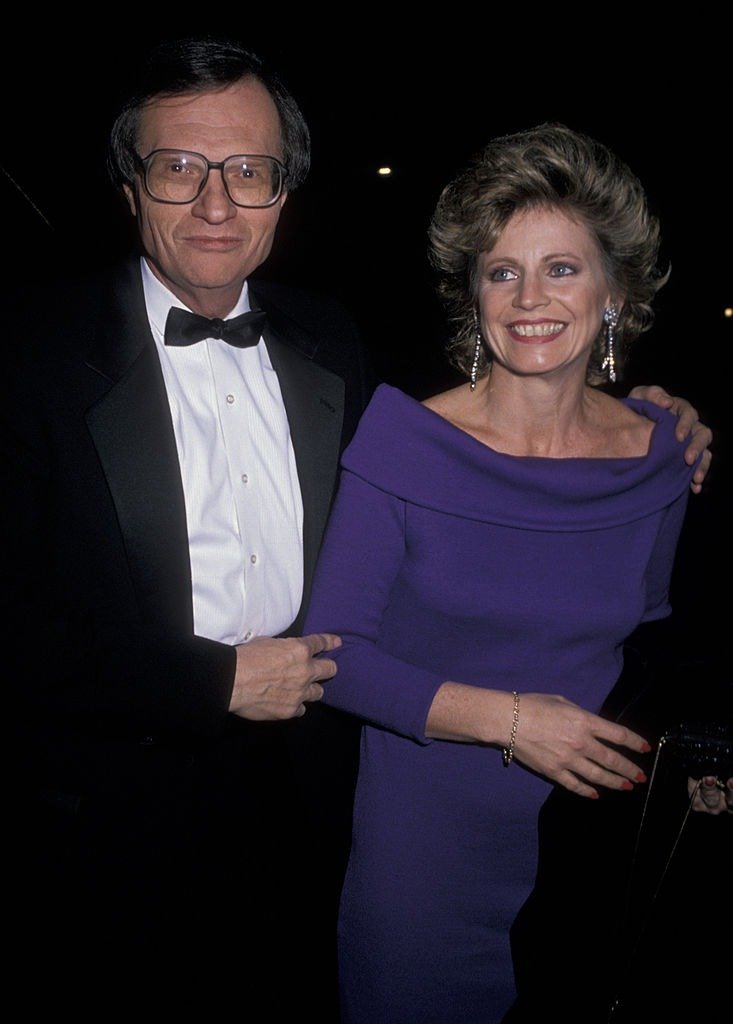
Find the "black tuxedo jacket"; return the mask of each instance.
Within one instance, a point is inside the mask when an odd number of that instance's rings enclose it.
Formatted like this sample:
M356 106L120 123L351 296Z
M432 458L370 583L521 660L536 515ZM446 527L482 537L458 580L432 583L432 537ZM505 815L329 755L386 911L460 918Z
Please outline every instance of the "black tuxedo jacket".
M18 297L18 314L6 319L0 409L3 568L2 603L6 665L12 665L13 724L18 741L13 775L31 815L41 802L55 813L83 819L101 854L104 844L93 825L104 820L110 849L127 833L149 836L130 857L145 871L146 849L176 845L182 835L195 847L197 829L209 845L225 818L256 827L262 813L281 824L290 812L308 833L308 843L341 849L343 840L318 831L342 827L355 765L355 736L325 708L312 705L304 718L288 723L248 723L227 713L236 663L234 648L194 635L190 569L183 490L166 390L146 314L139 265L136 259L82 282L67 282L55 293ZM279 379L288 416L304 506L304 594L301 612L287 633L299 632L318 550L336 486L339 458L375 385L352 319L340 306L313 294L255 280L250 282L251 304L268 312L264 339ZM53 843L64 843L68 830L55 835Z
M222 725L233 675L234 655L232 648L194 636L190 572L184 500L173 431L163 379L146 315L138 263L135 259L116 270L24 309L6 334L2 408L5 541L10 570L5 575L6 622L16 623L12 642L23 663L28 650L53 660L54 670L38 692L27 695L35 712L87 716L98 713L154 737L157 730L172 735L181 729L199 734ZM268 312L264 339L279 379L290 425L304 507L304 592L302 609L287 633L299 632L317 554L336 485L339 458L371 393L374 384L352 320L340 307L311 294L257 281L250 286L252 304Z

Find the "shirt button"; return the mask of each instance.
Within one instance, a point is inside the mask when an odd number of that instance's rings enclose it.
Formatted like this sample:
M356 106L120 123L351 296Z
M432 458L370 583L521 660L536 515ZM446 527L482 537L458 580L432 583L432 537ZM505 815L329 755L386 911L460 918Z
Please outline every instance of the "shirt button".
M253 565L257 563L257 555L253 553L250 557L250 561Z
M245 633L244 638L243 638L245 642L250 640L252 636L252 632L253 631L249 630Z
M245 484L249 483L248 482L248 474L244 473L241 476L241 481Z
M226 403L230 405L234 404L235 400L234 396L232 394L228 394L226 397Z

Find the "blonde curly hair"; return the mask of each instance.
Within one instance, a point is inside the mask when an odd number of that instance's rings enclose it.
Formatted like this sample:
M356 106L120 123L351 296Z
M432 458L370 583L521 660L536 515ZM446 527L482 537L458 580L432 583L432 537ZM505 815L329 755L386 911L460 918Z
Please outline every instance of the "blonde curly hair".
M475 351L479 253L492 250L508 221L520 210L541 207L561 210L586 226L597 242L610 291L624 301L615 332L615 370L620 377L631 343L653 324L652 299L670 276L658 268L660 238L657 218L650 213L643 187L624 162L601 142L558 123L548 123L493 139L441 193L428 229L430 262L438 274L438 290L454 330L446 348L449 359L458 370L470 376ZM588 382L594 385L604 383L605 334L601 329L594 345L588 368ZM490 354L483 345L476 375L485 376L490 364Z

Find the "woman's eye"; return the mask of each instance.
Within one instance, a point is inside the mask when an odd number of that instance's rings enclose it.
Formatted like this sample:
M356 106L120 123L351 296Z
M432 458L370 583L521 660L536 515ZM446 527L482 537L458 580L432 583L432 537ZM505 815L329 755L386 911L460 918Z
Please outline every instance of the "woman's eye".
M575 268L568 264L556 264L551 267L551 276L556 276L561 277L570 275L575 273Z
M508 268L504 267L494 269L490 274L488 278L492 281L504 281L516 279L516 274Z

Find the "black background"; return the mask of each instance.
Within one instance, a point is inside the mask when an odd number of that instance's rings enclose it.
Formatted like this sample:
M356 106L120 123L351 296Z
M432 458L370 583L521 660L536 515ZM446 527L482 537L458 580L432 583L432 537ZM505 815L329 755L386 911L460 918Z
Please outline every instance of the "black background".
M357 314L381 377L420 397L454 380L441 352L446 329L433 292L426 254L428 221L441 187L490 136L555 119L598 137L618 152L639 176L662 226L663 257L671 262L672 277L657 299L655 325L637 344L624 385L655 382L692 401L715 433L713 466L702 495L692 498L680 551L676 606L691 619L690 640L702 652L712 652L727 629L726 599L716 593L728 547L723 497L727 490L729 433L728 372L733 323L722 311L733 304L731 258L730 86L725 27L714 19L690 24L667 12L663 23L646 28L632 10L605 13L615 20L593 27L568 9L543 18L523 7L483 9L454 4L431 15L420 9L395 24L397 8L359 8L343 14L311 7L297 16L270 5L267 10L229 8L220 15L163 16L154 6L73 18L17 12L13 29L6 26L0 80L4 99L0 185L3 215L6 283L68 270L78 261L101 263L116 257L130 242L130 217L105 177L106 135L125 70L161 37L204 31L232 33L276 66L301 104L312 133L312 175L284 206L274 251L260 273L336 294ZM378 178L376 169L385 162L395 169L391 178Z

